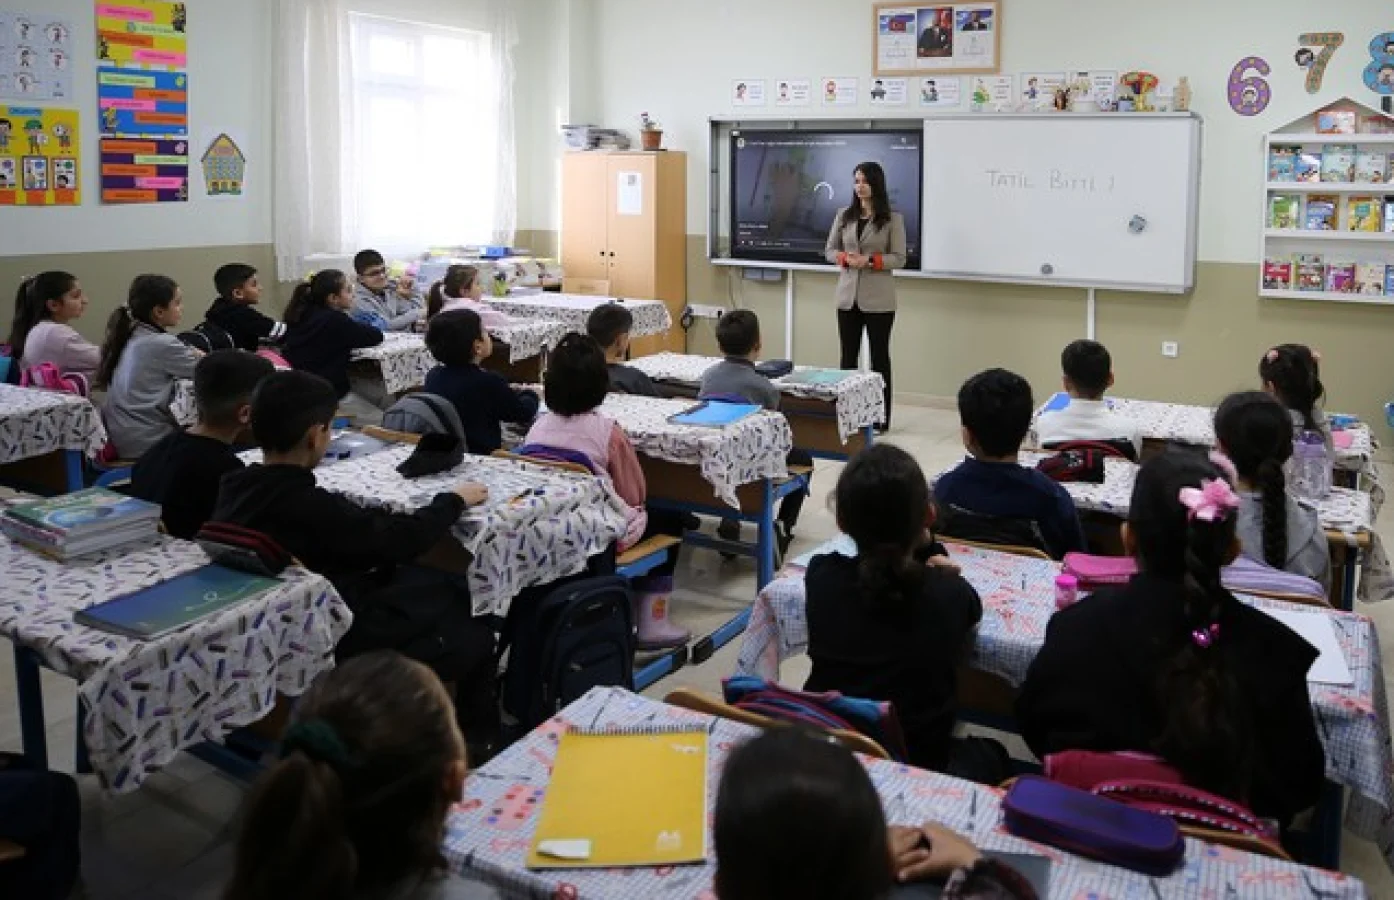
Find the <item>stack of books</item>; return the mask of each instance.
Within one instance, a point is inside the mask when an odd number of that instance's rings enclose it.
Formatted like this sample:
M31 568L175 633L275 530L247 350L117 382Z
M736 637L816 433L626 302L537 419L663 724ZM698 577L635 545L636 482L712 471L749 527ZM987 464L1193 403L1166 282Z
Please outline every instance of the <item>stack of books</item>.
M152 539L157 533L162 509L157 505L124 496L103 488L92 488L54 498L9 506L0 515L0 531L19 544L61 561Z

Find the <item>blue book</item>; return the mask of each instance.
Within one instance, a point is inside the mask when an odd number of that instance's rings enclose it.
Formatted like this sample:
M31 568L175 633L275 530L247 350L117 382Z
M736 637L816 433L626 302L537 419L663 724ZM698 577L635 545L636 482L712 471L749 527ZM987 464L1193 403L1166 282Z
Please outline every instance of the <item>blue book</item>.
M670 417L670 421L679 424L713 427L722 427L739 421L761 411L761 406L751 404L705 401L685 411Z
M140 640L149 640L179 629L260 595L280 584L276 579L253 575L216 565L207 565L131 594L107 601L76 613L73 620L78 624Z
M1065 410L1070 404L1071 399L1068 393L1064 392L1058 392L1049 399L1043 408L1042 412L1050 412Z

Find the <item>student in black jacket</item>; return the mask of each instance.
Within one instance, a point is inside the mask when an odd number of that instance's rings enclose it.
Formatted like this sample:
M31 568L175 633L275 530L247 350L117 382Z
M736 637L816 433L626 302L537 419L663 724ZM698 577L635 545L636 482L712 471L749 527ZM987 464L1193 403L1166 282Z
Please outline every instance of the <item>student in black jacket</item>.
M462 726L472 741L489 742L497 730L497 712L493 698L493 634L489 625L473 620L468 593L459 580L407 566L445 538L466 509L488 499L484 486L466 482L407 515L361 506L317 486L314 472L330 440L330 425L338 405L335 391L323 378L294 370L267 376L254 395L251 419L253 433L265 456L265 462L228 475L223 479L213 520L239 525L270 536L307 568L329 578L354 612L354 623L335 651L341 660L372 649L394 649L431 667L445 683L456 683L456 701Z
M256 353L263 342L277 343L285 336L286 326L265 315L256 309L261 293L256 268L242 263L233 263L220 267L213 276L218 296L204 318L228 334L237 349Z
M1065 750L1138 751L1157 754L1179 770L1189 784L1249 805L1256 814L1286 823L1318 800L1326 762L1315 726L1306 677L1318 651L1286 626L1239 601L1221 585L1220 570L1237 557L1236 521L1239 502L1223 472L1201 454L1178 452L1155 458L1142 467L1136 482L1123 540L1142 570L1127 586L1102 590L1051 618L1044 646L1030 667L1015 710L1024 739L1038 757Z
M285 358L294 368L318 375L329 382L341 401L348 396L351 389L348 368L353 350L380 345L384 339L380 329L354 321L346 312L354 305L352 287L344 273L333 269L321 271L297 286L285 314L287 332L283 349ZM378 407L372 399L364 397L348 404L359 411Z
M839 691L850 696L893 703L905 735L912 765L940 770L948 767L956 712L956 668L983 610L977 593L948 562L943 547L927 541L933 515L929 486L917 462L901 448L879 443L858 454L845 468L835 490L838 527L856 542L859 557L853 559L834 553L813 558L806 575L809 654L813 664L806 690Z
M589 314L587 322L587 332L605 352L611 392L654 397L663 396L650 377L643 371L625 364L629 352L631 332L633 327L633 314L621 303L610 302L599 305Z
M535 391L515 390L501 375L482 369L479 362L492 354L492 342L478 315L470 310L456 310L439 314L430 320L426 337L427 348L441 364L430 371L425 380L425 391L448 400L456 407L465 433L468 453L486 456L502 447L502 422L529 425L539 412L539 399Z

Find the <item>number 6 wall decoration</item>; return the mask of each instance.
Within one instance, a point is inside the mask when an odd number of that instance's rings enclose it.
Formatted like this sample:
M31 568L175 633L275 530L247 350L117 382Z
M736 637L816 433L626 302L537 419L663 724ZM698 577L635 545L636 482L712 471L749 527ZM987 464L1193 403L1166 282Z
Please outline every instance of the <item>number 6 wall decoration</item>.
M1233 110L1240 115L1253 116L1260 114L1267 108L1272 99L1271 88L1263 76L1271 74L1271 68L1265 60L1254 55L1240 60L1231 71L1227 87L1228 102ZM1259 74L1244 77L1248 70L1254 70Z
M1373 61L1365 69L1363 77L1365 83L1370 90L1387 96L1394 95L1394 30L1376 36L1369 45L1369 51Z
M1333 55L1344 42L1344 33L1332 32L1323 33L1306 33L1299 36L1299 44L1303 47L1311 47L1320 48L1320 52L1307 64L1306 89L1309 94L1315 94L1320 91L1326 69Z

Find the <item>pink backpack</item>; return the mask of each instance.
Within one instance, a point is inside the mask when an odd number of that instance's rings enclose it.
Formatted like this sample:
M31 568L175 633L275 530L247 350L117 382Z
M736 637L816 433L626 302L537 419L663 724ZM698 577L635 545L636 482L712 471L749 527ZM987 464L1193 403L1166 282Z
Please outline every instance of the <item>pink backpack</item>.
M26 369L21 373L21 387L31 387L73 394L84 397L89 396L90 391L87 377L76 373L63 373L54 363L46 362Z

